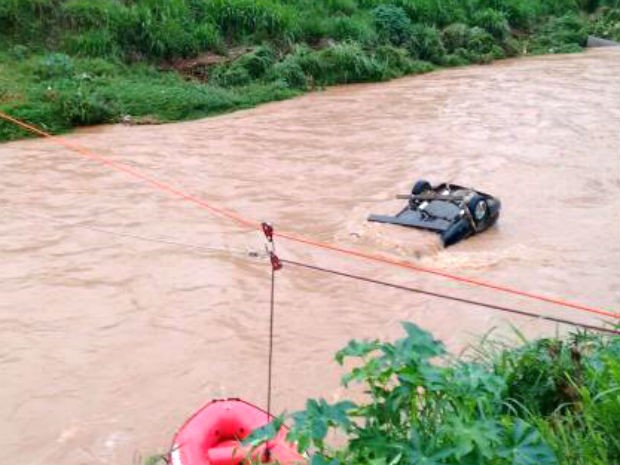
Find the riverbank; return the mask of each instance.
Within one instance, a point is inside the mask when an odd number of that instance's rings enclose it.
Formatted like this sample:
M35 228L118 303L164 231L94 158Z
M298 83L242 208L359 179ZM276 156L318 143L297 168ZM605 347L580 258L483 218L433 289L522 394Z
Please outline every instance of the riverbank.
M177 0L160 4L141 1L127 4L114 0L91 2L78 0L29 0L0 7L0 110L57 134L78 126L108 123L150 124L190 119L246 108L335 84L382 81L409 74L423 73L437 68L489 62L509 56L580 51L585 44L588 32L612 39L620 38L620 11L615 0L593 2L570 6L552 1L492 2L488 0L471 0L467 2L417 2L402 0L390 2L344 0L319 2L219 0L210 2ZM0 142L28 136L24 131L0 120Z
M292 414L293 427L289 436L303 452L312 451L311 464L331 465L400 464L419 463L441 465L479 464L508 465L608 465L620 463L620 441L617 434L620 429L620 337L576 332L564 338L543 338L528 342L517 332L521 344L516 347L488 334L464 356L456 358L447 355L444 345L429 333L410 323L403 323L404 337L394 342L374 340L353 340L334 356L339 365L352 366L343 376L343 386L362 385L367 398L360 401L345 398L331 403L323 399L308 399L305 410ZM347 437L346 445L334 448L326 440L330 430L338 430ZM270 436L254 432L254 441Z

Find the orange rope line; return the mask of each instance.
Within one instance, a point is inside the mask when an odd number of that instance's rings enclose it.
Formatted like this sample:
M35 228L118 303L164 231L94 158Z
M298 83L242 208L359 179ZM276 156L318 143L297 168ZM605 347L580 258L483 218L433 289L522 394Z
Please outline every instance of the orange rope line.
M311 239L288 232L274 232L274 235L283 239L379 263L387 264L409 270L438 276L455 281L514 295L557 305L564 307L608 317L620 319L620 313L576 303L561 299L549 297L509 287L458 275L435 269L416 265L406 261L392 258L378 254L365 252ZM234 212L214 206L204 199L187 193L171 185L149 176L125 164L111 160L77 144L73 143L62 137L54 136L34 126L12 117L0 110L0 117L29 131L44 138L51 138L52 142L70 149L88 158L127 174L152 186L182 199L198 205L219 216L224 217L246 228L260 230L262 225L245 218Z
M62 137L58 136L54 136L34 126L14 118L0 110L0 117L25 129L35 134L45 138L49 138L57 144L65 147L91 159L143 181L160 190L165 191L173 195L206 208L214 214L225 217L245 227L253 229L260 229L260 225L245 219L235 213L214 206L202 198L189 194L171 185L149 176L125 164L111 160L92 151L80 145L73 143Z

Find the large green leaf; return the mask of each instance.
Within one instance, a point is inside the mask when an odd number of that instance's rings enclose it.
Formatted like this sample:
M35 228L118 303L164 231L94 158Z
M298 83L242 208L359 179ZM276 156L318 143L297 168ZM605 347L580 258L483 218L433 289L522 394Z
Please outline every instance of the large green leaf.
M508 436L505 445L499 449L498 454L507 459L511 465L554 465L558 463L555 455L549 446L545 443L537 430L533 427L521 419L517 419L514 424L511 432Z

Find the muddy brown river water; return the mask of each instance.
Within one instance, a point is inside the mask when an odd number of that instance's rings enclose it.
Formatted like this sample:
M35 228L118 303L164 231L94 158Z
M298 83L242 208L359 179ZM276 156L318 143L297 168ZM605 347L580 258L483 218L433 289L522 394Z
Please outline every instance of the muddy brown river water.
M253 219L272 221L277 227L345 246L407 259L422 265L609 309L620 310L620 50L608 49L573 55L537 57L445 71L378 84L340 87L215 118L154 127L95 127L72 134L69 139ZM246 256L248 250L262 250L262 238L194 206L165 195L42 139L0 144L0 452L2 464L136 464L147 455L164 451L178 425L209 398L236 396L264 406L266 394L269 268L263 260ZM493 327L498 337L511 334L513 324L530 337L567 331L563 325L516 317L287 267L278 273L273 403L277 411L297 409L310 395L335 400L344 396L331 355L351 338L397 338L402 320L417 322L457 352ZM401 205L392 195L407 192L417 178L471 185L501 197L504 211L496 228L443 251L434 234L365 222L368 212L389 213ZM597 317L473 287L280 241L277 250L284 256L400 283L598 324ZM129 234L214 248L198 249L136 239ZM96 229L77 228L76 222Z

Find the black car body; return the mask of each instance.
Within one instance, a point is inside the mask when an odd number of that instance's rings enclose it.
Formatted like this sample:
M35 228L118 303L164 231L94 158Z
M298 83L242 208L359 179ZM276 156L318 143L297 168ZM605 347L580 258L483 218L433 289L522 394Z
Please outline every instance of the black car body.
M443 244L447 247L467 237L485 230L494 224L498 219L501 207L500 200L486 193L453 184L443 183L434 187L426 181L420 179L413 187L411 194L397 197L408 199L408 205L394 216L371 214L367 220L371 221L394 224L431 230L440 233Z

